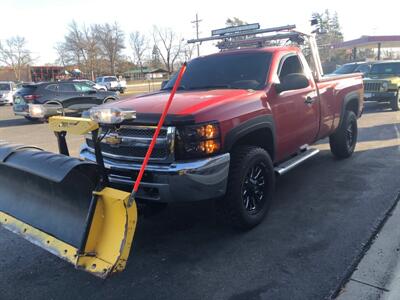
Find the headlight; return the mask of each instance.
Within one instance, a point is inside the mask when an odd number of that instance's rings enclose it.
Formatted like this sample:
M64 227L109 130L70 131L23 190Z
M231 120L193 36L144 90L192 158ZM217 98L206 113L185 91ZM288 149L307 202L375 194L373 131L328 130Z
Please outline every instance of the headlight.
M29 116L33 118L38 118L40 119L52 116L61 115L62 113L62 108L56 105L48 105L34 104L30 104L28 105L29 109Z
M190 126L186 126L182 128L178 128L177 141L177 149L176 149L178 157L182 159L187 158L194 158L198 157L211 155L216 153L220 151L221 147L220 140L220 131L218 123L209 123L205 124Z
M383 90L387 90L388 88L388 82L383 82L381 86Z
M116 108L107 108L95 107L89 110L90 119L91 119L96 122L102 124L119 124L126 120L136 119L136 112L134 111L126 111Z

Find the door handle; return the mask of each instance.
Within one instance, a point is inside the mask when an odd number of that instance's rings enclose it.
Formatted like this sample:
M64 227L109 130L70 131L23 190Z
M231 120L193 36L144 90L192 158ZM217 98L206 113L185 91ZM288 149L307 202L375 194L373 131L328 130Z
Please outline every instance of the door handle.
M315 102L315 98L313 98L309 96L308 96L304 102L306 104L313 104Z

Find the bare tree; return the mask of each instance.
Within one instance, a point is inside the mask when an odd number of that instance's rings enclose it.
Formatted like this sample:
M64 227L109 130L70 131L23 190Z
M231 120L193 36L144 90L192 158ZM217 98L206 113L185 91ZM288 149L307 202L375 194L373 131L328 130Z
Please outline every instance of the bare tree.
M32 62L31 53L26 47L26 38L18 36L15 36L8 39L2 44L0 40L0 62L13 69L15 76L16 80L20 81L21 77L21 70Z
M70 55L66 48L64 43L60 42L54 46L54 48L57 53L58 57L56 61L57 64L61 64L64 67L68 65L69 63L73 61L73 59Z
M158 50L158 52L166 69L169 73L169 74L173 73L174 69L174 65L177 59L181 53L183 43L183 39L179 38L174 31L168 28L159 28L154 25L153 36L154 42Z
M130 44L133 51L133 53L134 63L140 66L141 72L143 72L143 66L144 58L146 53L149 49L149 44L147 39L145 35L142 34L138 31L136 31L130 34Z
M74 61L79 65L80 65L86 61L85 47L84 46L83 35L78 25L75 21L73 21L69 24L68 28L68 32L66 36L65 37L64 50L69 52L71 56L75 57L74 58Z
M84 25L81 27L74 21L69 25L67 34L65 37L65 42L56 46L56 49L59 55L59 61L64 63L69 62L76 64L81 68L83 67L85 73L90 74L93 80L98 63L97 63L100 53L100 47L94 27L88 27Z
M124 32L122 31L117 23L112 24L106 23L101 25L95 25L94 27L101 51L109 63L110 69L111 74L115 75L115 70L116 62L123 48L125 48L124 43Z
M197 45L193 44L186 44L183 48L182 55L183 53L182 57L184 61L188 61L192 59L194 53L195 47Z

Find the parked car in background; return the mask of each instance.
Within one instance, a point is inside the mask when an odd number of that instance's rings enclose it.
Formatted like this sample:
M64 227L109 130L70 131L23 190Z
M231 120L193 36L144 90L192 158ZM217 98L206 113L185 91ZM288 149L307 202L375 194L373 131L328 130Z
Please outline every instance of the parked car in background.
M119 91L120 93L124 93L126 89L126 81L122 79L119 79L115 76L104 76L96 78L96 82L98 85L106 87L108 91Z
M337 75L355 73L363 73L364 75L368 73L369 73L372 63L370 62L354 62L352 63L348 63L341 66L336 70L332 73Z
M90 80L84 79L74 79L71 81L76 82L78 82L83 83L97 90L102 91L107 91L107 90L106 86L101 85L94 82Z
M10 81L0 81L0 105L4 105L7 104L12 105L13 103L13 94L15 93L16 87L15 83Z
M393 111L400 111L400 61L382 61L374 64L371 68L367 78L364 79L364 86L365 92L364 96L366 101L371 101L386 102L390 103L390 106Z
M99 91L82 82L64 81L59 82L48 82L33 84L24 84L14 95L14 114L22 116L30 120L38 120L32 114L32 112L29 107L29 104L41 105L45 107L57 108L68 114L77 114L94 106L113 101L118 100L118 96L115 92L107 91Z

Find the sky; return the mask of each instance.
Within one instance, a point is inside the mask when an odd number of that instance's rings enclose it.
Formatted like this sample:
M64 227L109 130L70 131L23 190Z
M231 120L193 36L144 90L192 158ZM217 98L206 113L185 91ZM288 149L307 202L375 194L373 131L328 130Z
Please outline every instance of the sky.
M313 12L321 12L327 9L338 13L345 40L357 38L363 35L391 35L400 34L400 2L395 0L376 2L349 0L323 0L249 1L215 0L188 1L168 0L136 1L84 0L1 0L0 41L15 35L24 36L28 42L28 47L32 52L36 64L53 63L57 57L54 47L57 42L61 42L67 31L68 24L73 20L80 24L89 25L95 23L113 22L117 21L128 37L130 32L139 31L150 35L154 25L171 28L185 39L189 39L195 37L195 29L192 23L197 12L201 21L200 26L200 36L205 37L211 35L211 30L224 27L225 22L228 17L237 17L249 23L260 23L262 27L272 27L290 24L302 25L308 22ZM216 50L209 46L202 46L201 51L203 55ZM125 54L130 55L129 43L127 38Z

